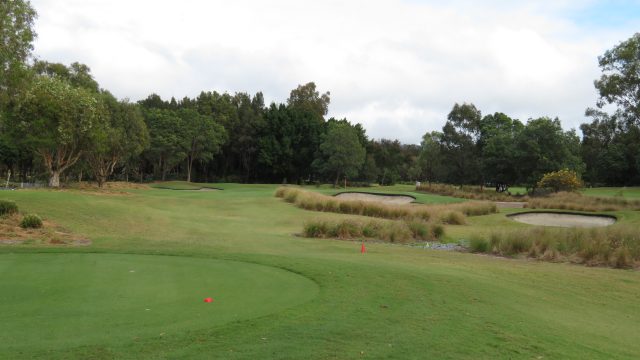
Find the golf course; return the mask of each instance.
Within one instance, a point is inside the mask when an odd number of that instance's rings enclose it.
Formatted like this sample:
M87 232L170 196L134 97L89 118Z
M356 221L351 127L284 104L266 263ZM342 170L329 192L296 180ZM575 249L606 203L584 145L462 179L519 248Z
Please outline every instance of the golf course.
M314 221L360 220L370 217L304 210L275 196L277 185L201 184L168 182L117 191L61 190L30 190L2 191L0 198L16 202L22 212L35 214L86 241L63 244L38 239L0 243L0 358L101 359L115 358L336 359L384 358L420 359L429 358L530 358L539 359L636 358L640 351L640 274L634 267L625 269L577 264L565 261L547 262L520 256L509 257L430 249L418 243L365 242L367 252L361 253L361 242L331 238L306 238L301 235L305 222ZM497 228L518 230L531 228L504 215L528 209L500 209L497 213L468 217L466 225L446 225L442 242L454 243ZM460 204L465 200L414 191L412 186L398 185L366 191L412 196L419 204ZM637 211L606 211L618 219L614 226L640 224ZM330 195L340 192L329 187L306 187L305 191ZM638 189L624 189L624 196L637 197ZM617 191L597 188L591 191L600 195ZM219 188L215 191L199 191L203 188Z

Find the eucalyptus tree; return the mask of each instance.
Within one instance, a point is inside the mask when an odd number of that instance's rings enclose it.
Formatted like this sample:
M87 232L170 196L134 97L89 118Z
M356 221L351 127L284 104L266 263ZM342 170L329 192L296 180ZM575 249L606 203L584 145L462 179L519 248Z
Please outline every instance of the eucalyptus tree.
M0 106L4 107L10 96L14 96L20 83L26 78L28 68L27 61L33 49L33 42L36 37L36 33L33 27L37 14L29 1L19 0L0 1Z
M117 166L132 157L138 156L149 144L149 134L141 112L138 106L127 101L118 101L109 92L101 93L102 107L99 115L104 118L93 131L86 155L87 161L100 188Z
M337 186L340 177L351 178L357 176L364 163L366 155L366 151L359 138L357 129L348 123L342 122L331 122L319 148L319 155L313 163L314 167L327 176L333 176L335 180L333 186Z
M14 113L10 118L11 126L17 137L21 138L21 144L33 150L41 159L49 175L49 186L54 187L60 187L60 175L76 163L86 150L96 128L100 127L104 118L100 116L100 111L99 101L95 93L83 88L76 88L67 82L57 78L48 76L37 76L19 98Z

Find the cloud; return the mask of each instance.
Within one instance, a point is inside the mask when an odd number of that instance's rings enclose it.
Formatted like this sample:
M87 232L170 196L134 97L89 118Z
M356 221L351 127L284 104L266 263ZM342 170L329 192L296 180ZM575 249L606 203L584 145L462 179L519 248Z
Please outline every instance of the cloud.
M597 56L620 41L629 37L640 23L628 18L618 26L587 21L594 8L604 8L601 1L534 1L530 2L457 0L443 5L435 1L292 1L216 1L32 0L39 15L36 26L39 36L35 48L36 55L46 60L66 62L79 61L89 65L100 84L118 96L137 100L155 92L165 97L196 96L201 90L264 92L267 101L284 102L293 87L314 80L321 91L331 91L332 102L329 115L362 123L372 138L397 138L405 142L417 143L425 132L441 128L454 102L472 102L485 113L500 111L521 119L546 115L559 116L566 128L576 127L584 120L584 109L595 104L596 94L592 82L599 75Z

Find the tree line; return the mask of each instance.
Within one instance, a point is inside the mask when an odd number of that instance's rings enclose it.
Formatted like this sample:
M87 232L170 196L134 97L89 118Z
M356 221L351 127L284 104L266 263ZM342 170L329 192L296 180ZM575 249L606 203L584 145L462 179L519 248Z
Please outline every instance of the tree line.
M411 181L444 182L458 184L520 184L532 188L544 173L567 168L581 174L584 181L593 185L640 185L640 33L620 43L598 59L603 74L594 82L600 96L594 108L587 109L586 116L592 120L581 125L582 139L574 130L564 131L558 118L540 117L521 122L501 112L485 115L471 103L454 104L441 130L425 133L420 145L404 144L392 139L370 139L362 125L343 119L327 118L331 98L329 92L321 93L313 82L297 86L283 103L265 104L263 94L203 92L193 98L163 99L155 93L138 102L117 98L95 81L88 66L78 63L67 65L32 59L33 24L37 15L28 1L17 0L3 3L0 8L0 43L4 48L0 55L0 168L20 181L46 180L50 186L57 187L63 181L90 179L101 185L109 179L145 181L167 180L287 183L349 182L365 184L378 183L383 185Z

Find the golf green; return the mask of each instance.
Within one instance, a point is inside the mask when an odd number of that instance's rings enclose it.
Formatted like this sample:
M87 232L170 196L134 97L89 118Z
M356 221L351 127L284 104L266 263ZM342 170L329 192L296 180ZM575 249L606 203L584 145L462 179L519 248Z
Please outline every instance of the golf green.
M300 275L278 268L242 262L193 258L189 257L112 254L68 254L0 254L0 324L0 343L19 352L35 346L52 351L58 346L104 344L135 340L139 338L163 336L258 317L277 312L312 299L319 291L314 282ZM203 301L206 297L214 298L210 304Z

